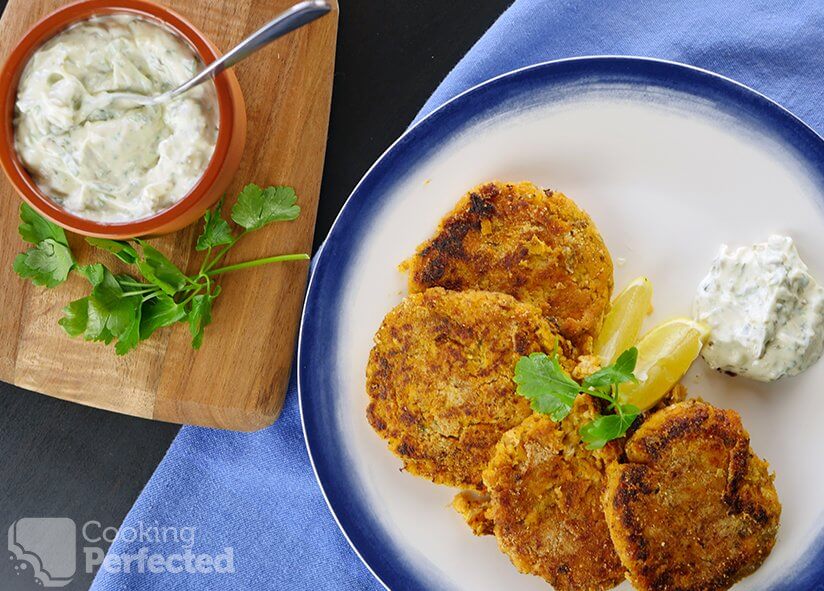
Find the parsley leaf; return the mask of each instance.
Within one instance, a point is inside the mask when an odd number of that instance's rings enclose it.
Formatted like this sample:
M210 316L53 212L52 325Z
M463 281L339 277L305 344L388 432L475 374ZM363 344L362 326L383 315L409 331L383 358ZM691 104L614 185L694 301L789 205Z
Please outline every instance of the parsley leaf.
M587 449L593 450L603 448L610 441L624 436L633 423L636 418L640 413L639 409L632 407L636 412L626 412L631 409L624 408L623 414L614 414L602 416L582 426L579 431L582 439L587 445Z
M85 333L88 322L88 297L84 297L70 302L63 310L64 316L57 323L64 329L66 333L73 337L79 336Z
M86 242L93 246L107 251L113 254L122 261L127 264L134 264L138 257L137 252L128 242L101 238L87 237Z
M637 348L632 347L621 354L613 364L603 368L585 378L582 384L585 390L592 388L597 389L614 385L618 385L628 382L639 382L633 373L637 359L638 353Z
M193 298L191 308L188 314L188 319L191 335L192 333L192 348L199 349L202 344L204 330L207 325L211 323L212 319L211 315L212 303L219 294L219 289L216 289L215 294L204 294L198 295Z
M187 276L163 254L143 240L137 240L141 247L144 258L138 259L136 263L140 271L147 280L160 288L166 293L173 296L180 291L188 282Z
M221 215L223 200L222 197L213 210L207 210L204 216L204 224L203 229L196 242L196 250L201 251L209 249L219 245L230 244L233 240L232 230L228 223Z
M633 373L637 360L638 351L634 347L621 354L614 364L603 368L589 376L579 385L561 368L557 352L551 357L541 353L534 353L527 357L523 357L516 363L514 380L518 385L517 392L530 400L533 410L550 416L553 421L560 421L568 416L579 393L584 393L607 401L615 413L598 417L580 428L579 433L589 449L601 449L607 442L625 435L641 411L633 405L622 405L616 400L620 384L637 380Z
M568 415L581 388L560 366L557 352L551 358L543 353L533 353L527 357L521 357L516 365L514 380L517 385L517 392L522 396L530 400L533 410L548 415L555 421L560 421Z
M232 227L221 213L222 200L216 207L205 213L203 229L197 240L196 249L207 251L198 272L189 277L161 252L143 240L115 240L100 238L86 238L87 243L97 249L109 252L127 265L134 265L140 273L116 275L102 263L75 265L65 232L26 204L21 204L19 232L22 238L35 246L15 258L13 268L20 275L38 285L54 287L66 280L73 269L92 285L89 295L70 302L64 309L59 324L68 335L108 344L115 342L115 351L119 356L128 353L159 329L180 322L186 322L192 335L192 346L196 349L202 345L205 327L211 323L213 303L220 293L217 277L227 272L280 262L309 259L306 254L281 254L224 266L217 265L243 235L275 221L294 220L300 212L294 190L289 187L261 187L251 184L244 188L232 210L232 219L244 228L243 232L233 233ZM224 246L213 253L212 248Z
M118 341L115 346L115 350L116 354L121 356L136 348L140 340L141 307L138 299L135 306L131 310L131 317L129 322L124 329L118 335ZM137 298L129 298L134 300Z
M92 292L88 299L87 315L88 319L84 336L87 340L102 341L108 344L115 338L122 339L128 341L133 338L129 331L135 330L133 326L136 316L139 323L139 315L141 300L138 296L126 296L117 278L109 270L104 268L103 280L93 288Z
M79 266L78 269L94 287L103 281L106 269L103 265L99 263L92 264L83 266Z
M56 242L63 245L68 246L68 242L64 230L59 226L45 219L26 203L21 203L20 210L20 215L21 223L18 227L19 234L25 241L36 244L47 239L52 239Z
M270 186L264 189L254 184L249 184L244 187L231 211L231 218L239 225L247 230L253 230L258 229L271 222L278 221L290 221L296 219L300 212L300 207L296 205L297 197L293 188L286 186Z
M181 304L177 303L173 298L167 295L160 295L143 303L140 324L140 340L148 339L157 329L164 327L169 326L185 318L186 314L185 307Z
M22 277L31 279L34 284L51 288L58 285L66 280L74 264L72 254L68 246L57 241L53 238L46 238L27 251L16 256L13 263L13 270Z
M621 384L629 382L639 382L633 372L637 361L638 353L637 348L633 347L622 353L612 365L607 366L587 377L583 382L584 390L594 396L607 400L616 414L602 416L582 426L579 432L588 449L600 449L609 441L623 437L641 411L637 407L627 404L621 404L618 400L618 390Z

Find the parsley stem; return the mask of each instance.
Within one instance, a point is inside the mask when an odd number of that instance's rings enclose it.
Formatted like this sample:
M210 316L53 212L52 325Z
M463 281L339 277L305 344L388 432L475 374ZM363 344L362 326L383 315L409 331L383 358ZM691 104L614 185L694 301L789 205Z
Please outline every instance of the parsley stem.
M190 284L190 288L197 288L201 287L201 284L197 282L201 275L201 273L193 277L191 276L186 276L186 281Z
M205 268L209 261L210 257L212 253L212 248L213 247L209 246L206 253L204 256L202 263L198 272L198 276L199 276L204 273Z
M121 280L119 283L124 286L144 288L149 287L155 287L151 284L138 282L136 281Z
M239 240L250 231L245 228L241 233L233 237L231 242L218 252L218 254L206 265L202 272L208 273Z
M202 275L193 276L187 277L187 285L180 289L179 292L186 292L194 290L200 290L206 284L200 282L200 278L206 276Z
M611 405L618 415L622 417L622 410L617 402L617 388L615 384L612 384L610 387L611 396L613 401Z
M142 295L158 291L157 287L152 286L147 288L130 291L126 291L122 293L123 298L124 297L136 295Z
M196 296L201 292L199 290L191 293L186 299L181 302L180 301L180 306L185 306Z
M609 395L600 391L596 388L591 387L591 388L581 391L590 395L604 400L610 403L614 403L614 399Z
M288 261L305 260L309 260L308 254L288 254L264 258L254 260L235 264L208 271L205 273L209 277L232 271L259 266L271 263Z

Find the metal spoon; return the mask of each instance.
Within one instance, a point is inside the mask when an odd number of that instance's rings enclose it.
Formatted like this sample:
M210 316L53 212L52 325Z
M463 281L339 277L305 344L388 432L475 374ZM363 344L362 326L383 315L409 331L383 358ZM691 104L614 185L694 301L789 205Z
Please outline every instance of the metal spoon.
M196 75L178 87L155 96L149 96L132 93L111 93L109 96L113 102L126 103L136 106L148 106L168 101L182 94L239 62L275 40L328 13L333 8L327 0L304 0L287 9L241 42L227 53L210 64Z

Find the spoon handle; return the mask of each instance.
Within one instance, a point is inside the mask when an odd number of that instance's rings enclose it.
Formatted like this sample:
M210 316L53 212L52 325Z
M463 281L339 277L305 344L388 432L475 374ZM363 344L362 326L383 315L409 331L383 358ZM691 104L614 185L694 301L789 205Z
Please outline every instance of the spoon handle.
M174 90L169 99L183 93L232 66L273 41L329 12L333 8L327 0L305 0L294 5L277 16L241 42L227 53L210 64L197 75L181 86Z

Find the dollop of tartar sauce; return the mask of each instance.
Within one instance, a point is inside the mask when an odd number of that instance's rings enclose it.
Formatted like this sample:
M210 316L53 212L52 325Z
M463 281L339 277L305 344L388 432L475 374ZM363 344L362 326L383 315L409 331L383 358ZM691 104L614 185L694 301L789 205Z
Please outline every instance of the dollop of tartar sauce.
M22 161L41 190L62 207L75 215L102 222L136 221L167 208L186 196L202 175L215 149L218 125L218 108L214 82L208 81L166 104L143 107L112 99L111 93L125 92L153 96L176 87L193 76L202 65L186 41L159 24L131 15L112 15L85 20L56 35L35 52L22 73L18 89L15 118L15 147Z
M694 318L710 327L710 337L701 354L710 367L761 381L772 381L786 375L795 375L803 371L820 358L824 349L824 287L818 285L799 255L790 237L772 235L766 243L732 249L723 244L708 274L700 283L694 305Z

